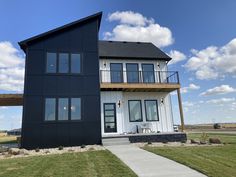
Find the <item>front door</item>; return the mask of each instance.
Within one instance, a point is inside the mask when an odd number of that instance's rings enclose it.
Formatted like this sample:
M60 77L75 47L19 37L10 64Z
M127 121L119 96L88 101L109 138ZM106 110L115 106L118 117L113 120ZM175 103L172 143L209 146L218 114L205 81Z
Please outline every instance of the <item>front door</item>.
M114 103L104 103L104 129L105 133L117 132L116 117L116 104Z

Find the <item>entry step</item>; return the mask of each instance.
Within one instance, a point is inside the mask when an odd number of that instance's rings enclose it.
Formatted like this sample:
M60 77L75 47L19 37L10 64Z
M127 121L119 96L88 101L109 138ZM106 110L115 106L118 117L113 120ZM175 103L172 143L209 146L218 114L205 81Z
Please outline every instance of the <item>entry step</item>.
M121 138L102 138L102 144L105 146L120 145L125 145L130 144L129 138L127 137L128 138L124 137L123 137Z

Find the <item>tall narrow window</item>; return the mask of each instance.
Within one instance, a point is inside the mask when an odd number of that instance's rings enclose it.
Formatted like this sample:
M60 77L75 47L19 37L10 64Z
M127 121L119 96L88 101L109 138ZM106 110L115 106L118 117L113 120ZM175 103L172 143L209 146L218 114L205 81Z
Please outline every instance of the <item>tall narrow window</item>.
M68 120L68 98L59 98L58 101L58 120Z
M79 98L71 98L71 120L81 120L81 99Z
M147 121L157 121L159 120L158 113L157 100L145 100L145 104L146 118Z
M154 65L152 64L142 64L142 70L143 82L146 83L153 83L155 82L154 75Z
M47 59L46 64L47 62L46 72L49 73L56 73L57 59L56 60L57 56L56 58L56 53L47 53Z
M79 54L71 54L71 73L81 73L81 55Z
M59 53L59 73L68 73L69 71L69 54L67 53Z
M138 64L132 63L134 64L129 64L131 63L127 64L126 65L127 82L130 83L139 83L139 73Z
M47 121L54 121L56 116L56 99L54 98L46 98L45 101L45 116L44 120Z
M119 83L123 82L123 64L121 63L111 63L110 66L111 82L112 83Z
M128 101L129 107L129 118L130 122L141 122L142 120L142 115L141 104L141 100L130 100Z

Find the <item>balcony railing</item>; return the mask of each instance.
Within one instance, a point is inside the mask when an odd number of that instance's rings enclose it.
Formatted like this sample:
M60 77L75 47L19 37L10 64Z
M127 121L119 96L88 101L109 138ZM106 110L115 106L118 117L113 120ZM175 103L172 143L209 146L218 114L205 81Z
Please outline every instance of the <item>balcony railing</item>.
M138 84L136 83L151 84L157 83L162 84L179 84L179 76L177 71L116 71L104 70L100 70L100 82L103 83L123 83Z

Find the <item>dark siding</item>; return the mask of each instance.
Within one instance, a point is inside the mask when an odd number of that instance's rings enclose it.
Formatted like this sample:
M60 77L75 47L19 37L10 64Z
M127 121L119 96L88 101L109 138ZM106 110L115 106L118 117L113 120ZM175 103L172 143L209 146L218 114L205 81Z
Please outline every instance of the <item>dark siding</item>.
M22 124L22 147L29 149L40 147L41 148L78 145L87 144L101 144L100 99L99 72L98 49L98 20L93 19L83 24L56 34L53 34L46 38L41 39L29 45L26 51L26 65L24 99L23 119ZM82 121L72 122L44 122L44 97L82 97ZM83 56L82 59L82 75L67 75L45 74L46 58L46 51L59 52L81 52Z

